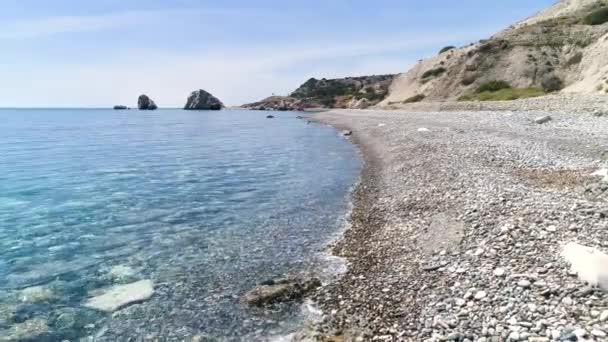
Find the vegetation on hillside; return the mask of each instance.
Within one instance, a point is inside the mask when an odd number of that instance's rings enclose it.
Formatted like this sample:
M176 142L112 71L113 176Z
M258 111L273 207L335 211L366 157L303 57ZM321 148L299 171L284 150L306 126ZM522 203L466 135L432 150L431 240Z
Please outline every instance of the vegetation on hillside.
M496 92L503 89L509 89L512 87L511 86L508 82L504 81L494 80L495 81L491 81L481 84L475 91L475 93L492 92Z
M540 88L536 88L505 88L495 91L487 91L470 93L462 96L457 101L507 101L541 96L547 94Z
M608 7L603 7L594 11L588 15L583 19L583 23L587 25L601 25L608 22Z
M423 76L421 76L423 80L427 80L431 78L440 76L441 75L445 72L446 72L446 69L442 67L437 68L428 70L421 75Z
M456 48L455 46L447 46L443 48L439 51L439 54L441 54L448 51L452 50Z
M403 101L404 104L410 103L414 103L419 102L425 99L425 95L421 94L417 94Z

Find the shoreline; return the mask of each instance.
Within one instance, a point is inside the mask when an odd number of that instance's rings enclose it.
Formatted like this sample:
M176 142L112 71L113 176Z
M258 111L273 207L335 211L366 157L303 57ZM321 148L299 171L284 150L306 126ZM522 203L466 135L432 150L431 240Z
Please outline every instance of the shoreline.
M350 139L359 149L363 162L360 181L352 195L351 227L330 248L333 254L348 260L349 268L341 278L319 290L313 299L326 315L306 337L324 341L365 341L369 340L414 341L467 340L479 341L544 339L565 336L583 328L592 338L608 331L608 326L596 318L591 320L555 314L550 309L555 306L567 312L581 310L591 316L608 309L608 296L591 290L595 302L591 305L575 300L563 309L560 300L573 297L586 286L568 272L568 266L558 255L563 242L575 241L607 251L600 234L606 223L601 215L583 215L585 211L572 210L572 203L601 212L601 202L608 193L598 189L598 179L587 176L605 163L596 161L608 140L598 135L608 129L606 119L592 116L555 114L552 122L542 125L532 123L536 112L526 112L406 113L399 111L359 111L335 110L312 115L313 121L354 132ZM593 227L583 230L561 225L560 219L576 226ZM513 245L525 252L518 256ZM548 297L541 294L553 290Z

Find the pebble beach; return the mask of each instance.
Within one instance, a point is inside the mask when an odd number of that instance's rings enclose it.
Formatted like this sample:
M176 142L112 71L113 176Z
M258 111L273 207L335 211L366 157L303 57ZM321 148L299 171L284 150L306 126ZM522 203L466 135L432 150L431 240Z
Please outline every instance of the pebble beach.
M608 189L605 176L608 159L608 120L600 115L605 102L591 109L578 112L552 111L478 111L440 112L395 110L331 111L314 115L312 119L350 133L345 137L357 144L365 160L360 184L352 195L354 207L350 220L351 226L331 248L333 253L346 259L349 265L348 270L340 280L324 287L313 297L326 315L300 336L300 340L354 341L608 341L608 297L606 293L606 267L608 208L605 203Z

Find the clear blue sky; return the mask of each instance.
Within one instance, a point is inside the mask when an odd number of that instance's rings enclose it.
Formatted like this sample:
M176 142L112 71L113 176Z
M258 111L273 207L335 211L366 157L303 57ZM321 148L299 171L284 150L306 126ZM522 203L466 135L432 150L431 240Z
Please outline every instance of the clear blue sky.
M467 0L454 1L448 0L318 0L296 1L274 0L173 1L159 0L136 1L132 0L1 0L0 8L0 106L109 106L115 104L133 105L139 93L147 93L161 106L182 106L190 91L201 88L213 93L230 105L256 100L271 94L286 94L310 77L334 77L403 72L418 59L434 54L444 45L463 45L486 37L553 4L555 0L513 0L505 1Z

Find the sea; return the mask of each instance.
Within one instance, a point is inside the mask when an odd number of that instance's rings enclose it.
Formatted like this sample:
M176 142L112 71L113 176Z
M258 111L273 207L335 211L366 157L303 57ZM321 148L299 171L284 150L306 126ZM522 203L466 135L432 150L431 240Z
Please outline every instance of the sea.
M324 272L334 264L326 255L326 245L343 229L349 209L349 194L357 180L362 163L355 147L332 128L302 119L299 112L273 113L274 119L266 119L268 112L228 110L210 112L163 109L154 111L91 109L0 109L0 338L17 341L187 341L193 338L203 341L262 341L289 334L299 329L305 314L300 302L262 309L247 307L240 298L258 283L289 274ZM153 296L109 313L87 306L89 300L115 287L144 280L153 282Z

